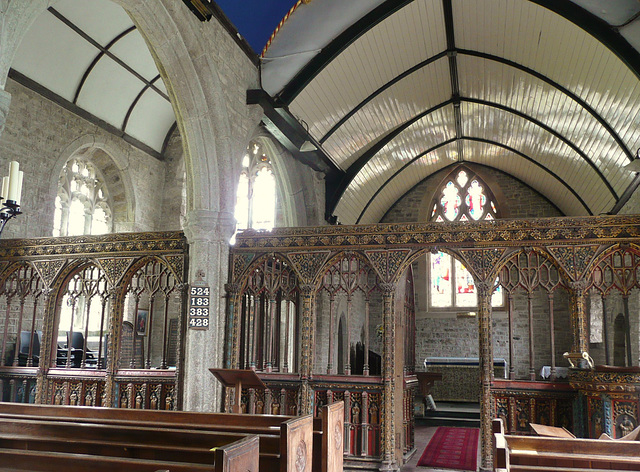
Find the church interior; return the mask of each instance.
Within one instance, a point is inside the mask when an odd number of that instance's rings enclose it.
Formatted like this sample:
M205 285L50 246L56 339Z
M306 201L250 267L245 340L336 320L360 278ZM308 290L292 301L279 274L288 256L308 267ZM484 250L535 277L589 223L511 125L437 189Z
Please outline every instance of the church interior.
M418 433L445 404L477 410L478 470L566 470L501 466L496 427L512 446L532 436L531 424L563 429L584 452L608 437L630 470L640 470L640 443L624 444L640 425L640 39L640 1L627 0L286 0L281 22L267 25L269 40L255 44L221 0L0 0L0 170L7 171L0 217L0 438L4 437L4 403L118 408L131 414L130 421L146 421L148 410L322 417L340 402L341 463L346 470L436 470L405 468L423 453ZM233 370L237 384L223 376Z

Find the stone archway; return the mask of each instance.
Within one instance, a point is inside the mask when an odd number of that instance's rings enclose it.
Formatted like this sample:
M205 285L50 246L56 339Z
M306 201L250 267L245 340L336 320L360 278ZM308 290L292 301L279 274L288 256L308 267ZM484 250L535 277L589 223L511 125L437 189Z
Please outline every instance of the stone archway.
M127 232L136 230L135 223L136 198L130 176L122 170L128 166L128 159L117 149L106 143L96 140L96 136L90 135L84 135L75 140L61 152L53 168L53 175L59 175L66 162L75 157L86 159L91 162L109 191L109 203L111 207L113 218L113 232ZM58 185L57 179L51 179L49 195L56 196Z
M223 286L227 273L228 240L234 229L233 211L237 181L232 163L241 157L252 131L257 127L263 111L257 106L237 106L245 102L246 90L258 87L258 68L240 49L232 38L216 20L209 21L205 28L183 3L172 0L112 0L126 10L144 38L155 61L168 91L183 141L187 182L187 215L185 230L190 243L191 269L189 280L194 280L196 271L204 273L206 282L211 286L213 300L219 300L212 308L210 331L188 332L186 343L185 388L184 409L219 410L219 388L206 369L221 366L224 314ZM23 36L37 17L56 1L43 0L6 0L3 4L3 22L0 26L0 101L7 106L0 106L0 130L10 98L3 90L11 63ZM190 356L191 351L199 354Z

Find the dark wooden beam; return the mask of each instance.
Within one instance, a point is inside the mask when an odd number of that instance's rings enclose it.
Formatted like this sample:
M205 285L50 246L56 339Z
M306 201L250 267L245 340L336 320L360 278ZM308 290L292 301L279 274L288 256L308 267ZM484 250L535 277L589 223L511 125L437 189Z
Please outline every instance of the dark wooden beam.
M101 128L111 134L121 138L133 146L159 160L164 160L164 156L156 150L127 134L121 130L76 105L36 82L11 68L8 75L9 78L31 90L81 118Z
M319 143L310 135L308 131L290 112L287 107L278 105L263 89L247 90L247 105L257 105L262 107L264 114L262 119L267 129L296 159L315 170L328 174L342 172L322 149ZM303 150L305 145L310 146L308 151Z
M607 214L613 215L618 213L623 208L640 185L640 172L637 172L633 180L628 186L618 200L614 206Z

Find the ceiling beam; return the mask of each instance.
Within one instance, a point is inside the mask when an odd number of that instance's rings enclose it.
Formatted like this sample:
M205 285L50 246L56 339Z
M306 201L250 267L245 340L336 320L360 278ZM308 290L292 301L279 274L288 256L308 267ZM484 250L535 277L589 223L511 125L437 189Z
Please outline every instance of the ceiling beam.
M623 193L614 206L607 214L614 215L619 213L622 208L623 208L640 185L640 172L638 172L632 181L627 187Z
M383 92L403 79L431 64L439 59L445 57L447 53L445 50L419 63L402 73L383 85L372 93L353 108L336 123L325 135L320 138L319 142L322 144L328 140L331 136L334 133L347 121L356 113L361 110L364 106Z
M460 92L458 70L456 53L455 48L455 35L453 13L452 4L452 0L442 0L446 40L447 46L447 54L449 67L451 90L451 96L454 106L454 113L455 127L457 142L457 158L459 162L464 162L464 152L462 144L459 140L463 133L462 128L462 119L460 107Z
M166 93L165 93L152 84L134 69L96 41L88 34L59 12L54 7L49 7L47 10L63 23L84 39L86 41L99 50L102 54L107 56L130 73L144 84L147 85L162 97L169 101L170 100Z
M279 100L286 105L290 105L295 98L304 88L314 78L336 57L360 37L385 19L415 0L388 0L377 7L354 23L332 41L318 54L306 64L303 68L285 87L278 95Z
M425 116L447 105L456 103L452 98L415 116L393 130L383 137L374 145L360 156L346 171L339 182L332 182L331 198L327 198L327 214L333 214L340 200L355 177L377 153L410 126ZM579 155L594 171L610 192L616 201L620 198L609 182L591 159L584 152L568 139L540 121L519 111L501 104L484 100L460 97L460 102L468 102L491 107L516 115L532 123L557 138Z
M296 159L315 170L328 175L344 173L333 162L311 135L307 129L294 117L286 107L278 106L274 100L262 89L247 90L247 105L260 105L264 112L262 120L265 124L266 128Z
M330 198L327 198L327 213L332 215L338 203L351 182L374 155L378 153L383 148L392 140L410 126L424 117L448 105L453 104L453 100L449 99L415 116L402 124L389 133L373 145L358 158L342 175L340 180L332 182L333 186L331 190ZM329 190L326 194L329 195Z
M456 49L457 56L465 55L473 57L478 57L487 60L496 62L516 69L526 73L548 84L562 93L566 95L592 116L607 132L613 138L630 161L634 159L633 155L621 138L608 122L585 101L582 98L548 77L534 70L507 59L478 51L462 49ZM319 142L323 143L353 116L361 110L364 106L390 87L413 73L417 72L428 65L446 55L448 51L444 51L416 65L399 75L380 87L352 109L332 127L330 131L321 138Z
M579 147L566 137L540 121L520 111L504 105L490 101L463 97L460 99L464 102L473 103L485 106L493 107L520 117L530 122L546 131L563 142L575 152L584 160L585 160L603 182L616 200L616 202L619 198L618 194L590 157L585 154Z
M124 131L126 131L129 119L135 108L137 104L145 93L150 87L151 83L152 84L161 79L161 76L158 74L155 78L150 81L150 85L146 85L142 88L138 94L134 99L128 109L123 121L121 128Z
M101 119L31 79L22 74L14 69L10 69L8 77L18 83L87 121L99 127L109 133L122 139L140 150L161 161L164 160L164 156L160 153L146 144L127 134L122 130Z
M576 191L565 181L554 172L531 157L507 145L491 140L475 137L463 136L459 139L451 139L438 144L430 148L419 154L405 164L384 182L370 198L357 218L356 224L360 224L361 221L369 207L386 186L390 184L398 175L421 158L438 149L455 141L462 143L466 140L484 143L500 147L515 154L540 168L559 182L576 198L585 209L589 215L593 215L592 211ZM500 170L509 175L507 171ZM539 193L541 191L535 190Z
M556 13L586 31L603 44L630 68L640 80L640 53L620 34L618 26L613 26L571 1L567 0L528 0L534 3ZM606 2L603 2L603 8L606 8Z
M92 71L99 61L104 55L103 49L99 52L85 71L78 85L72 102L76 105L82 89L87 79ZM135 24L118 35L103 48L106 50L108 50L121 39L130 33L136 30Z
M624 152L629 161L633 161L634 157L633 153L628 149L626 145L617 133L601 115L583 99L565 87L546 76L534 70L515 62L505 58L473 50L458 49L458 54L472 56L494 61L515 68L531 75L541 80L562 92L576 102L600 123L614 139Z

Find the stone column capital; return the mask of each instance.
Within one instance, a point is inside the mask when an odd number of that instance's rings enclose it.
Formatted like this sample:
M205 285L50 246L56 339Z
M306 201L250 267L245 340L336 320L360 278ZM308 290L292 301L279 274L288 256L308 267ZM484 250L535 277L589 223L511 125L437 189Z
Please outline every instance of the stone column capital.
M184 226L184 231L189 243L200 242L218 242L223 241L228 242L235 231L236 223L234 215L228 212L222 212L206 210L192 210L187 213Z

